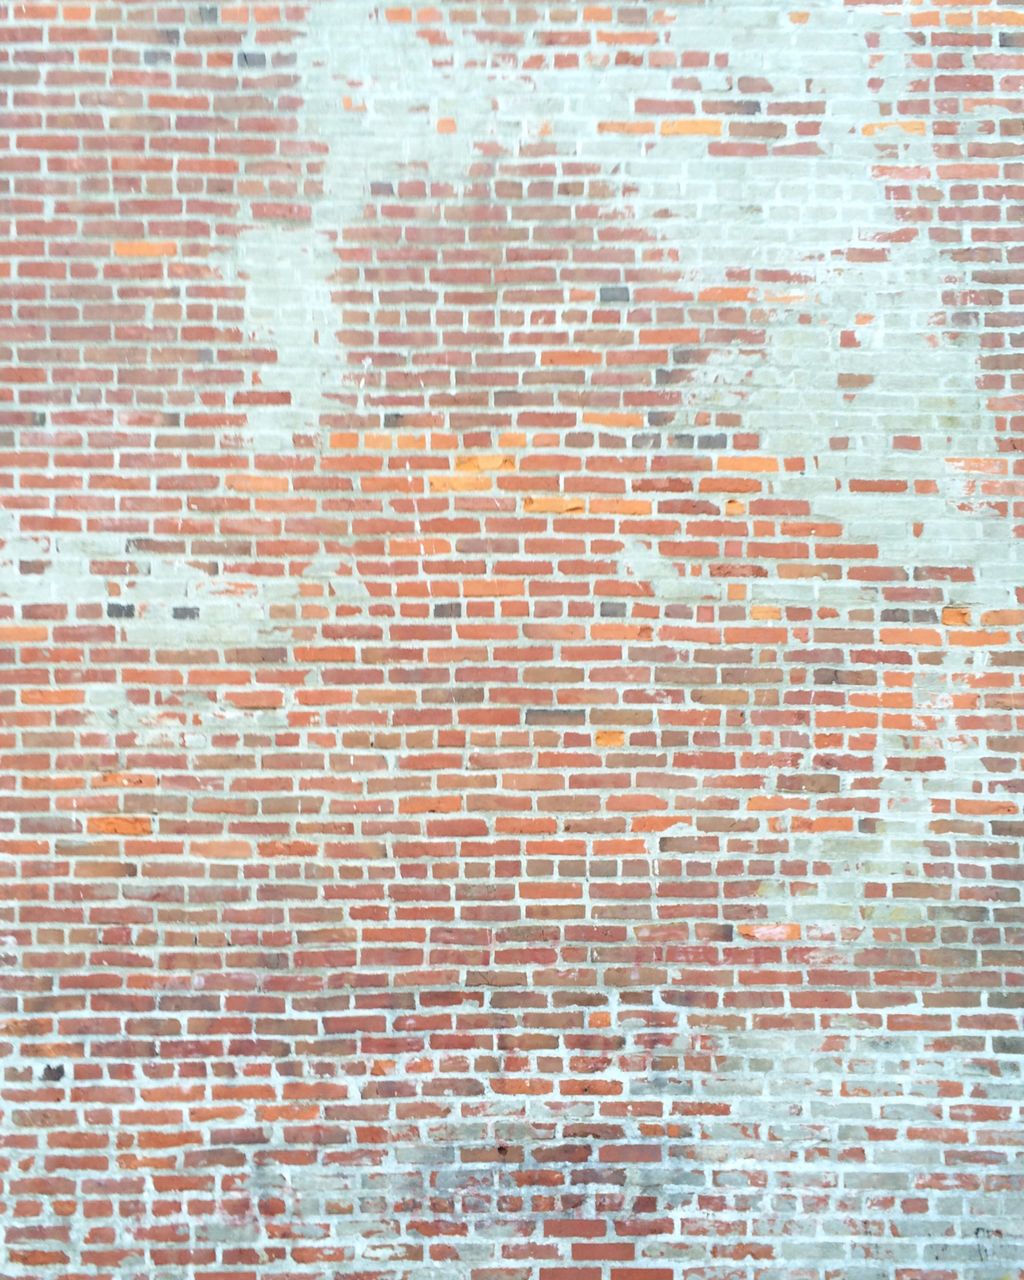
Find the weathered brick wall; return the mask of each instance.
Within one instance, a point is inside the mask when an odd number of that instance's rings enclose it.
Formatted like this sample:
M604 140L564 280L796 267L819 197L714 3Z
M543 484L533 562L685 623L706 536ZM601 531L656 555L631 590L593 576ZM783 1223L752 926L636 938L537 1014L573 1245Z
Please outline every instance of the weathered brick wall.
M9 1280L1006 1280L1024 1276L1022 796L1024 314L1024 8L991 0L847 3L842 0L465 3L371 9L365 0L238 4L29 1L0 6L0 1278Z

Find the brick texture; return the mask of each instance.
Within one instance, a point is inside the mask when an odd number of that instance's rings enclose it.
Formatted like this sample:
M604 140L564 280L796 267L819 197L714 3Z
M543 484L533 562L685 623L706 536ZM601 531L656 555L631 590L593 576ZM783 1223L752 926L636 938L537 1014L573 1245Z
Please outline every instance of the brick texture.
M1024 867L1024 575L1024 7L998 1L616 0L246 3L26 0L0 8L0 1278L25 1280L1018 1280L1024 1276Z

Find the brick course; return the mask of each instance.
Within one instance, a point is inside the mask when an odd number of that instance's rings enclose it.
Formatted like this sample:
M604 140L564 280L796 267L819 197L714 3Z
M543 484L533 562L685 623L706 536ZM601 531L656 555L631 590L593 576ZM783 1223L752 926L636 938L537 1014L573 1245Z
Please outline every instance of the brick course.
M1020 553L1024 489L1024 9L1001 3L679 0L657 3L203 4L23 2L0 15L0 1280L1023 1280L1024 590Z

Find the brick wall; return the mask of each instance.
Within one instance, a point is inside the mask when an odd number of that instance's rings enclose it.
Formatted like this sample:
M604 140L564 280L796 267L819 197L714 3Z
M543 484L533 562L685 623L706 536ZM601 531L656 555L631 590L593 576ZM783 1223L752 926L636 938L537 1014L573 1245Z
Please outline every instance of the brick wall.
M1024 8L998 2L697 0L369 5L368 0L236 4L25 1L0 8L0 1278L33 1280L1016 1280L1024 1275L1022 864L1024 291Z

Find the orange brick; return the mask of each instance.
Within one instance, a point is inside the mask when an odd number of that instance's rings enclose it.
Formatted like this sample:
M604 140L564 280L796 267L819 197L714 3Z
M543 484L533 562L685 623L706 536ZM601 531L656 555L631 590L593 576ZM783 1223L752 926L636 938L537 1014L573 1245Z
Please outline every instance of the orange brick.
M149 817L113 815L111 816L93 816L88 819L88 829L90 833L99 834L122 835L145 835L151 833L152 825Z
M177 253L177 244L172 241L159 241L129 240L129 241L114 241L114 252L117 257L138 258L149 258L172 257Z
M722 121L715 119L685 118L661 121L660 132L662 136L720 136L722 132Z

